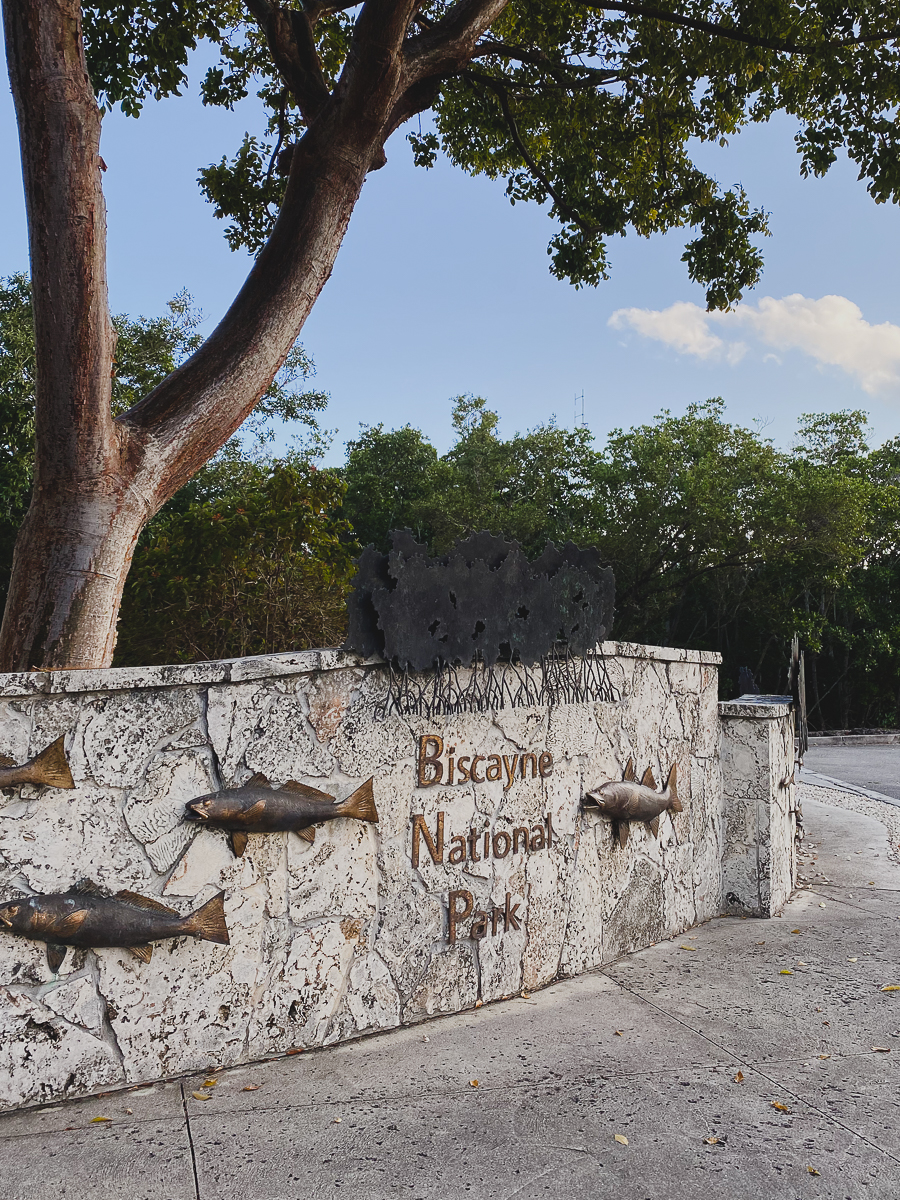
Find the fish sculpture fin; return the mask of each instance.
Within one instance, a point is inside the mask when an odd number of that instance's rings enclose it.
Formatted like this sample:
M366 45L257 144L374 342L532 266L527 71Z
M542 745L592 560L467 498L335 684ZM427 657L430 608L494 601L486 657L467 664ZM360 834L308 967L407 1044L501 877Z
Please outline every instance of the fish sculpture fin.
M241 812L240 817L241 821L251 822L262 817L266 810L266 800L260 800L255 803Z
M122 890L116 893L116 897L135 906L150 910L157 911L176 916L180 915L177 910L165 905L159 901L128 890Z
M303 796L309 799L328 802L334 802L334 797L330 794L310 786L291 780L289 780L277 790L295 793Z
M69 890L70 894L85 895L103 895L102 890L96 882L87 877L83 877L75 882L75 884Z
M660 821L659 813L647 823L654 837L658 837Z
M233 853L238 858L242 857L246 849L248 838L246 833L238 831L231 831L229 836Z
M64 748L64 735L62 735L31 760L30 765L33 781L43 785L66 789L71 789L75 786Z
M224 913L224 892L220 891L214 897L186 919L184 931L201 939L228 945L230 941Z
M68 914L60 921L56 931L61 937L69 937L75 934L80 928L87 916L87 910L81 909Z
M315 839L316 833L314 826L309 826L301 830L297 831L300 838L310 843L313 843Z
M629 824L623 820L618 822L618 837L620 848L624 848L627 844L629 833Z
M68 947L61 944L47 942L46 947L46 954L48 966L51 972L57 974L65 958Z
M633 758L629 758L623 776L623 781L634 781L636 777Z
M670 794L670 800L669 807L672 812L683 812L683 807L677 794L677 762L673 762L672 766L669 773L666 786Z
M257 772L241 786L269 786L269 779L261 772Z
M374 800L373 783L373 777L372 776L336 807L341 816L355 818L360 820L377 822L379 819Z
M656 785L652 771L651 767L648 766L641 780L641 785L656 790Z
M152 944L142 944L127 947L130 953L139 960L145 963L150 963L152 955Z
M6 755L0 755L0 768L15 767L15 759L14 759Z

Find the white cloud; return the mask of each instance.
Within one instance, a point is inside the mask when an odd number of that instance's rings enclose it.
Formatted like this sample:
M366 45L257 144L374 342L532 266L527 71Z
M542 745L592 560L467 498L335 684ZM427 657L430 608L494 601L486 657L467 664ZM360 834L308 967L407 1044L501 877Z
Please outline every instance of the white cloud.
M815 300L796 294L779 299L764 296L757 305L741 305L735 311L707 313L699 306L682 301L660 311L631 308L616 311L608 322L615 329L630 328L643 336L657 340L681 353L705 360L725 359L729 363L738 363L747 351L746 343L735 340L738 332L755 338L761 346L782 352L796 349L823 365L836 366L855 378L865 391L871 394L900 389L900 326L889 323L874 325L866 322L858 306L844 297L831 295Z

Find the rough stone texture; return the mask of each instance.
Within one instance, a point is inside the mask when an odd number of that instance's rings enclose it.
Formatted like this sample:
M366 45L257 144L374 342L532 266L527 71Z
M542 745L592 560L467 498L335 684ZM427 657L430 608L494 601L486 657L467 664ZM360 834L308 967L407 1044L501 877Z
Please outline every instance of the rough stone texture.
M0 932L0 1024L4 1048L0 1105L10 1107L333 1043L536 989L561 976L575 976L721 913L725 890L734 891L749 911L775 911L792 887L794 818L788 709L740 711L719 721L716 655L609 643L603 647L620 701L459 715L432 720L374 714L387 686L384 666L331 650L189 666L0 677L0 749L21 761L63 733L76 787L70 791L24 787L0 795L0 898L65 888L86 875L111 891L127 888L157 897L186 914L223 889L231 943L226 947L184 938L156 944L149 965L116 948L69 952L57 977L47 967L43 946ZM251 835L244 858L235 859L223 833L182 823L184 801L222 786L237 786L259 771L276 784L299 779L342 799L372 775L379 824L343 819L320 825L312 846L293 834ZM621 776L629 759L662 782L675 762L684 812L662 814L658 835L636 822L623 849L606 819L580 805L584 791ZM482 756L479 781L419 785L418 739L437 734L457 761ZM413 817L418 813L434 841L443 812L444 846L436 862L422 836L417 867L412 867ZM449 892L473 909L449 939ZM552 754L552 771L541 777L530 755ZM485 778L491 756L499 756L501 779Z
M719 705L722 728L722 767L725 820L725 849L722 863L724 911L770 916L779 913L789 898L796 880L796 849L799 811L794 771L794 739L793 716L788 698L743 697Z

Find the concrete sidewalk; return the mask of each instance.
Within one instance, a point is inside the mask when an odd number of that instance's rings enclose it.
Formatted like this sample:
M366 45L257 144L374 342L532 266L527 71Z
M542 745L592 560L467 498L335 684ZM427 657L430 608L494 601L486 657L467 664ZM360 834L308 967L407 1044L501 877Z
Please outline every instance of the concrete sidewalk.
M900 993L881 990L900 983L900 869L888 862L885 827L868 817L815 802L804 790L808 888L798 893L780 920L717 920L601 970L535 994L343 1046L216 1073L209 1101L192 1097L210 1075L0 1117L0 1198L7 1200L377 1200L396 1197L423 1200L542 1198L633 1200L830 1198L848 1200L900 1197Z

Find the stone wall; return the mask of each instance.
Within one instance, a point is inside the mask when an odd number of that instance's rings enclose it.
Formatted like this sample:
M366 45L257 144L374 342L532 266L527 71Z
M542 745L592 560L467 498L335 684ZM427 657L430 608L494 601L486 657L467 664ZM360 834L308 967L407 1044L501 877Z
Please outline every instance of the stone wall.
M794 723L790 697L742 696L738 700L719 704L722 727L722 764L725 825L725 848L723 862L723 911L771 917L780 911L789 898L796 880L796 851L799 811L794 774Z
M176 667L0 676L0 751L20 763L63 733L76 789L21 787L0 792L0 900L35 892L62 891L86 876L108 892L129 888L189 913L224 888L230 946L184 938L156 943L149 964L120 949L69 950L57 975L48 969L44 945L0 932L0 1107L31 1103L332 1043L511 995L584 971L689 927L722 911L723 813L716 655L611 643L603 647L618 702L522 708L431 719L375 715L388 683L385 667L329 650ZM236 859L223 833L182 822L185 801L218 788L238 786L260 771L276 786L295 779L342 799L372 776L379 824L343 819L320 825L312 845L293 834L251 835L245 856ZM636 822L624 847L615 840L611 822L581 807L582 792L620 776L631 758L639 776L650 766L660 787L674 762L684 812L663 814L657 836ZM423 737L442 738L443 761L480 758L478 782L430 783L417 758ZM737 825L731 822L729 852L737 855Z

